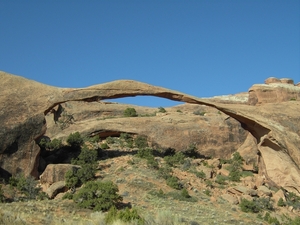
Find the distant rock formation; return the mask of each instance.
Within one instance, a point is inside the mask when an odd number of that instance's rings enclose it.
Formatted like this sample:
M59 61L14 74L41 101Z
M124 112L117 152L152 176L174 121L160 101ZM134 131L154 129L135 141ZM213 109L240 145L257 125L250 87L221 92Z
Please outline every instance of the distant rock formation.
M249 95L248 104L253 105L255 105L267 103L275 103L294 100L299 100L300 98L300 88L298 84L294 86L294 82L292 79L284 78L280 79L272 77L269 78L265 80L265 84L256 84L252 86L249 90Z
M249 131L253 137L247 138L249 144L245 144L250 152L258 152L259 173L269 182L300 193L300 149L300 130L299 115L300 105L298 101L289 101L293 98L298 99L299 95L299 87L291 84L289 80L281 80L281 83L272 83L252 86L249 91L249 105L243 104L218 103L210 100L199 98L175 91L135 81L123 80L115 81L84 88L73 89L69 88L58 88L49 86L17 76L0 71L0 77L3 87L0 91L0 101L1 105L0 118L2 126L0 130L0 164L2 176L23 172L37 177L40 151L39 147L36 143L40 136L44 135L47 127L45 117L54 107L69 101L77 101L90 102L129 96L145 95L161 97L176 101L209 106L214 108L239 122L242 128L240 132ZM176 129L175 123L169 129ZM84 129L84 124L80 127Z

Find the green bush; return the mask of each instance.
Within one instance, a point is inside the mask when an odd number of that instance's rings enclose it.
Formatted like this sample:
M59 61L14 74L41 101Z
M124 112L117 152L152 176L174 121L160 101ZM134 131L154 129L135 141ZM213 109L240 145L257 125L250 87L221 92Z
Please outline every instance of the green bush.
M276 217L272 217L269 212L267 212L264 217L263 219L270 224L275 225L280 225L280 223Z
M65 194L62 199L67 199L72 200L73 198L73 194L69 192L65 193Z
M110 136L106 138L106 143L109 144L114 144L115 142L115 138L114 138Z
M37 181L31 176L26 177L22 174L18 174L15 176L10 177L9 182L9 184L13 187L17 188L20 191L26 196L25 199L36 199L41 191L41 189L39 188L37 188Z
M249 212L256 213L260 212L261 209L260 208L256 203L257 202L246 200L248 199L242 199L240 205L241 210L244 212Z
M278 201L277 206L282 207L286 206L286 204L283 199L284 198L280 198Z
M126 223L133 223L137 225L143 225L145 222L145 220L140 216L135 208L132 209L126 208L120 211L117 210L115 206L114 206L112 207L111 207L105 217L105 223L107 224L111 224L116 221L119 220Z
M219 174L216 176L215 182L221 185L223 185L227 184L226 179L227 181L227 177Z
M107 143L101 143L101 144L100 148L103 149L109 149L109 147Z
M159 178L160 177L164 179L167 180L171 175L172 170L170 166L166 165L167 166L160 167L158 171Z
M181 184L179 179L177 177L173 176L169 176L166 180L167 185L175 189L180 190L183 188L182 184Z
M68 171L65 175L66 186L70 188L74 188L79 185L84 183L92 179L94 176L97 169L97 162L98 152L95 150L91 150L86 147L85 147L83 148L82 148L80 153L78 157L75 159L71 160L72 164L78 165L82 168L76 169L71 170L73 171Z
M248 212L257 213L264 210L274 210L273 206L273 202L268 198L256 198L251 201L250 201L246 199L242 199L241 203L240 204L241 210L244 212Z
M128 108L124 110L123 115L126 117L137 117L138 116L136 110L133 108Z
M139 148L139 149L148 147L148 145L147 138L144 136L138 136L134 139L134 143L137 148Z
M58 139L53 139L52 141L48 141L46 138L42 138L39 143L39 146L44 149L56 150L61 148L63 145L62 146L62 141Z
M173 166L184 163L185 155L181 152L177 152L173 155L165 156L164 159L167 164L171 166Z
M74 132L76 133L72 133L68 136L67 140L66 140L69 145L76 148L80 147L84 142L84 141L79 132Z
M122 197L116 193L119 191L117 185L110 181L103 182L95 181L88 181L78 192L74 194L73 199L80 207L85 208L92 209L96 211L106 211L109 209L122 201Z
M162 107L157 108L160 110L157 112L164 113L167 111Z
M203 170L199 172L197 171L196 170L195 174L198 178L205 179L206 177L206 175L203 171Z

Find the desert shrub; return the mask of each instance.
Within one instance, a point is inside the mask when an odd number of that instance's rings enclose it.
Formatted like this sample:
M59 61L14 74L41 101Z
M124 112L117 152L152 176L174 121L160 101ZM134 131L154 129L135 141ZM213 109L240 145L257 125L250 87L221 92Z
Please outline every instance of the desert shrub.
M55 150L60 149L63 145L62 146L62 141L58 139L52 139L54 140L50 140L52 141L48 143L47 146L50 150L51 149Z
M179 109L178 108L177 112L181 113L183 112Z
M246 199L242 199L240 205L241 210L244 212L249 212L256 213L260 212L261 209L259 207L254 201L250 201Z
M284 198L280 198L278 201L277 206L282 207L286 206L286 204L283 199Z
M89 136L88 141L93 143L97 143L101 140L100 139L99 135L94 135L96 136L90 137Z
M246 199L242 199L241 203L240 204L241 210L244 212L248 212L257 213L264 210L273 210L273 202L268 198L256 198L251 201L250 201Z
M223 175L218 174L216 177L215 182L221 185L223 185L227 184L226 179L227 181L227 177Z
M110 181L103 182L95 181L88 181L78 192L74 194L73 199L80 207L85 208L92 209L96 211L106 211L117 204L122 201L122 197L116 193L119 191L117 185Z
M197 201L197 199L189 195L189 194L185 188L180 191L176 191L167 193L166 196L180 201L195 202Z
M292 192L288 192L288 194L286 196L286 204L289 206L291 206L296 209L300 209L300 197L296 195L296 194Z
M272 217L268 211L263 218L264 220L270 224L275 225L280 225L280 223L276 217Z
M78 169L74 169L70 171L68 171L65 175L66 186L70 188L73 188L90 180L94 177L97 167L97 162L98 152L95 150L91 150L86 147L82 148L80 153L76 159L71 160L72 164L78 165L81 167Z
M31 176L26 177L22 174L18 174L15 176L10 177L9 182L9 183L11 186L16 188L22 193L26 196L25 199L36 199L36 198L41 190L41 188L38 188L37 185L37 181Z
M177 152L173 155L169 155L164 157L165 162L169 165L172 166L179 165L177 164L182 164L184 162L185 156L182 152Z
M147 166L150 168L155 169L159 169L159 165L157 161L154 157L155 156L150 156L152 157L147 158Z
M84 141L79 132L74 132L76 133L71 133L68 137L66 141L67 141L68 144L72 147L76 148L80 147L83 143Z
M206 177L206 175L203 171L202 169L202 171L198 172L200 171L196 171L195 174L198 178L205 179Z
M138 116L136 110L133 108L128 108L124 110L123 115L126 117L137 117Z
M196 150L197 150L196 144L190 144L186 150L184 151L184 155L185 155L192 158L197 158L199 154L198 154Z
M236 182L240 182L240 179L242 175L241 171L236 170L232 170L232 172L231 170L228 176L228 180Z
M144 148L148 147L148 145L147 138L144 136L137 136L134 140L134 144L137 148L141 149L139 148Z
M179 179L177 177L170 175L172 176L169 176L166 180L167 185L175 189L180 190L183 188L182 184L181 184Z
M95 150L88 149L87 147L83 147L80 152L80 153L77 158L72 160L72 164L79 165L81 166L87 164L96 164L97 162L98 152Z
M0 185L0 203L3 203L5 200L4 192L2 188L2 185Z
M143 218L138 214L137 209L134 208L130 210L128 207L122 210L118 211L114 205L113 207L111 207L105 217L105 223L108 224L112 224L113 222L118 220L127 223L133 223L137 225L143 225L145 222Z
M158 176L166 180L167 178L171 176L172 170L170 166L166 165L167 166L160 167L158 170Z
M198 111L194 111L193 114L196 115L204 116L206 112L204 111L196 110Z
M149 148L140 148L139 150L138 148L137 155L138 157L146 159L150 157L153 157L153 149Z
M62 146L62 141L58 139L56 139L56 138L50 141L45 138L42 138L39 143L38 143L41 148L46 149L55 150L60 149L63 145Z
M158 107L159 111L157 112L164 113L166 112L165 108L161 107Z
M65 173L65 178L66 186L70 189L74 189L80 182L80 181L77 175L77 171L71 170L70 170Z
M73 198L73 194L69 192L65 193L62 199L67 199L72 200Z
M101 144L100 148L103 149L109 149L109 147L107 143L101 143Z
M107 144L114 144L115 142L115 138L114 138L110 136L105 139Z

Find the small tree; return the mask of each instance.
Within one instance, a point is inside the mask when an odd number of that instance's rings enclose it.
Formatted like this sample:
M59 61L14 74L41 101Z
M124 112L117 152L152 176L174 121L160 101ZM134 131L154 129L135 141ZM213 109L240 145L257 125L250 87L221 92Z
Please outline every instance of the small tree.
M158 107L160 113L165 113L166 112L165 108L161 107Z
M123 114L125 117L137 117L138 116L136 110L133 108L129 108L125 109L125 110Z
M122 201L122 197L116 193L119 191L117 185L110 181L103 182L95 181L89 181L77 192L79 193L74 194L73 200L81 207L95 210L96 211L106 211L117 204L118 203Z
M79 132L74 132L76 133L71 133L68 137L66 141L67 141L68 144L73 147L78 148L84 143L83 139L80 134Z

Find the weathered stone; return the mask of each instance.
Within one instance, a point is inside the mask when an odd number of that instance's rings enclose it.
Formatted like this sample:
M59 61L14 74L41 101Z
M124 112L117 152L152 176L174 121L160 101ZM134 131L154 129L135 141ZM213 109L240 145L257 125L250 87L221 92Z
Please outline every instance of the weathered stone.
M44 184L50 185L59 181L64 181L66 172L70 170L75 170L81 167L78 166L69 164L49 164L46 168L44 172L43 172L40 177L40 181L43 185Z
M66 184L65 186L65 181L60 181L53 183L46 191L46 193L51 199L55 197L59 192L62 192L67 191Z
M235 187L231 187L226 191L229 193L231 193L237 195L243 195L256 196L257 194L258 193L254 190L247 187L241 186L233 186Z
M265 80L265 84L277 83L281 83L281 80L277 78L274 77L270 77Z
M258 186L257 189L257 193L259 197L263 197L266 196L271 197L272 195L272 191L268 188L265 186Z
M221 195L221 197L222 198L230 203L234 205L238 204L239 202L237 198L237 197L234 196L229 194L225 194Z

